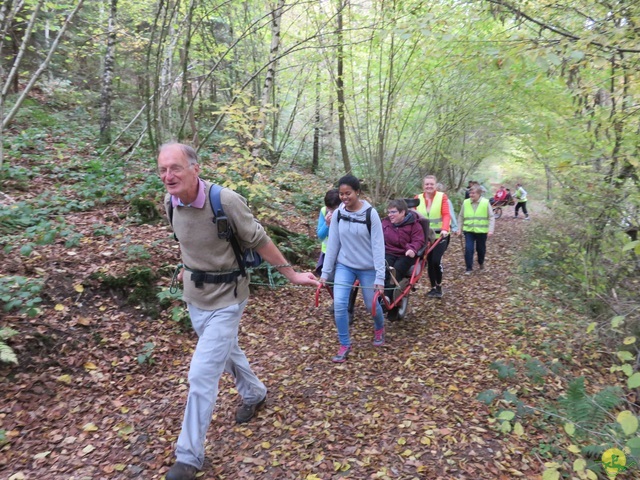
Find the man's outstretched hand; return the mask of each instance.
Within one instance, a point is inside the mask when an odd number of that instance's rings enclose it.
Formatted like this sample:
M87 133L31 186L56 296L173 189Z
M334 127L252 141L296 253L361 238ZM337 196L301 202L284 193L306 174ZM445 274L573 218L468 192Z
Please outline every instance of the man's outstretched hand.
M298 285L306 285L311 286L318 287L320 284L313 273L309 272L296 272L288 278L291 283Z

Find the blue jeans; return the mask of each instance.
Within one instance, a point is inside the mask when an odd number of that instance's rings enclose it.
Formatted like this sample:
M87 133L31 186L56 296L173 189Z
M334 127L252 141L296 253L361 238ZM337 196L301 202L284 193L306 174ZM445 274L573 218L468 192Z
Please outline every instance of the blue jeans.
M486 251L486 247L487 233L482 233L464 232L465 240L465 262L467 271L472 270L473 264L474 248L477 252L478 262L481 266L484 263Z
M200 309L189 303L188 308L193 327L199 338L191 362L189 373L189 390L181 432L177 442L176 453L177 461L191 465L201 470L204 460L206 434L210 424L218 393L218 382L225 371L234 377L236 388L246 403L258 403L266 396L267 390L265 386L252 371L245 355L238 345L238 332L240 319L247 303L246 299L242 303L211 311Z
M370 313L375 293L374 286L376 275L375 270L362 270L354 269L342 264L337 263L335 268L334 301L334 315L340 344L344 346L351 345L349 333L348 306L349 298L352 286L356 279L359 280L366 308ZM384 326L384 316L380 304L377 304L374 319L374 326L375 330L381 330Z

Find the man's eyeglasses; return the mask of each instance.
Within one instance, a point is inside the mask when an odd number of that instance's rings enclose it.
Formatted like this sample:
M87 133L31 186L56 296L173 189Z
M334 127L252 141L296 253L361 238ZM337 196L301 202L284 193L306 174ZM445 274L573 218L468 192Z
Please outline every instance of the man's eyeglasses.
M388 215L395 215L399 213L399 211L397 210L390 210L386 213L388 213Z
M163 176L170 172L174 175L180 174L188 168L180 165L172 165L171 167L167 168L159 168L157 173L161 176Z

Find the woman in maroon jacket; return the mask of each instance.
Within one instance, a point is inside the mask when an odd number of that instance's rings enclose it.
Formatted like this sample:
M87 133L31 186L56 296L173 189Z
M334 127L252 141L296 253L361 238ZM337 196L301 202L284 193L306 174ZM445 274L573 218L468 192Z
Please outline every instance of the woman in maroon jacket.
M385 259L389 267L393 267L395 271L394 277L399 281L406 276L414 263L418 251L425 246L426 241L423 228L418 219L418 214L408 209L406 202L401 199L389 201L387 209L388 217L382 221L382 225L385 244ZM385 284L385 292L392 301L392 293L395 286L387 269ZM395 312L391 311L389 317L391 318Z

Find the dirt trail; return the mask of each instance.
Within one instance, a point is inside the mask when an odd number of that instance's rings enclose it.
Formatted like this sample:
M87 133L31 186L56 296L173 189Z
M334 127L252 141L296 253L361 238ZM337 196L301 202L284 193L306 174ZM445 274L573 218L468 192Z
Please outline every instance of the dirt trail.
M522 345L522 337L514 333L514 318L525 318L512 299L518 290L502 281L515 267L514 260L522 246L522 233L536 224L506 217L497 221L495 237L488 243L487 269L465 277L461 241L454 237L445 258L445 294L443 300L429 299L426 275L411 298L408 319L387 325L387 344L381 348L372 347L373 325L361 305L352 331L354 350L346 364L336 365L330 361L338 346L327 297L319 309L312 308L314 291L299 288L263 289L253 297L243 319L241 342L256 372L269 387L268 405L254 420L243 426L234 425L234 412L239 400L229 377L223 377L218 404L209 433L203 479L334 479L338 478L457 479L536 478L542 465L531 453L535 439L496 432L491 411L475 397L486 389L503 386L489 366L514 345ZM0 366L1 391L0 428L8 431L9 443L0 448L0 479L70 479L161 478L173 461L172 445L179 431L185 398L188 364L196 336L191 332L179 334L172 320L152 320L115 307L97 294L84 302L84 323L75 316L33 321L33 330L42 334L28 336L33 357L17 367ZM155 342L154 365L138 364L136 357L146 342ZM528 318L532 330L542 319ZM18 354L28 351L26 346L17 344ZM77 331L76 342L64 336ZM35 337L42 349L34 351Z

